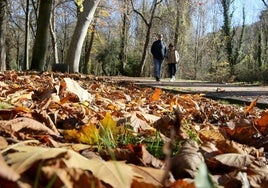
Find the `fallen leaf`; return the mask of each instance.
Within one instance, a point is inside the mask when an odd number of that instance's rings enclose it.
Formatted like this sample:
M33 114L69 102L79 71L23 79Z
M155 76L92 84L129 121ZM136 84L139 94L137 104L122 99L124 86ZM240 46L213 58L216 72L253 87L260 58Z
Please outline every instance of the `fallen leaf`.
M16 181L20 178L20 175L13 169L7 165L3 159L2 155L0 153L0 178L4 178L3 179L15 182Z
M61 183L55 183L54 186L57 187L76 188L87 187L102 188L106 188L102 184L100 180L93 176L90 172L77 168L56 168L53 166L49 167L42 167L42 170L46 177L47 175L47 181L51 180L56 174Z
M249 166L252 162L252 157L249 156L251 155L247 155L232 153L226 153L228 154L223 154L215 156L214 158L218 161L225 165L232 167L237 167L235 168L243 169L245 167Z
M256 125L259 126L267 126L268 124L268 111L264 111L261 113L261 117L256 119L255 122Z
M104 131L107 130L111 131L114 135L115 134L118 132L117 126L117 122L115 121L114 120L111 115L111 114L107 112L105 115L105 116L100 122L102 125L104 129Z
M96 126L95 124L87 124L89 125L84 125L82 126L78 129L63 130L62 133L63 134L65 139L70 141L74 141L82 143L92 144L96 144L98 142L99 136L99 130Z
M43 124L35 120L29 118L21 117L20 118L12 119L8 121L3 120L1 121L0 122L0 131L4 132L8 134L13 137L19 136L18 135L19 133L24 134L30 134L33 136L34 136L33 132L35 132L35 134L47 134L59 137L59 133L57 132L55 132L47 127Z
M259 98L258 96L254 101L251 102L249 106L245 108L244 113L245 114L247 114L253 110L253 109L256 105Z
M65 156L63 160L65 164L68 168L79 168L85 170L90 170L94 176L107 183L114 187L130 187L134 174L132 167L128 165L123 162L109 161L108 162L96 159L88 159L84 157L78 153L68 149L60 148L50 148L27 146L19 146L12 148L18 152L11 153L7 155L7 163L11 165L11 166L16 172L20 173L24 172L32 166L32 164L39 160L46 159L58 158L60 156Z
M92 101L94 97L84 89L75 81L70 78L64 78L64 80L66 84L66 90L77 95L81 102L83 101L87 101L92 102Z
M199 151L199 147L197 143L196 142L191 140L187 140L183 145L179 152L172 158L171 163L171 171L175 179L191 178L195 177L198 171L200 164L204 162L204 159L202 155Z
M160 94L161 96L162 90L159 88L155 88L154 92L150 99L152 101L158 101L160 98Z

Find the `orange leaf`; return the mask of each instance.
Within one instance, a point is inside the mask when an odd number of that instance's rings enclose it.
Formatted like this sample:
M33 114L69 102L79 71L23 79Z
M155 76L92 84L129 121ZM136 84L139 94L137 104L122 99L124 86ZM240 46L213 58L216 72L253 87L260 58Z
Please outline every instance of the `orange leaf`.
M244 114L248 114L249 112L253 110L253 109L256 105L259 97L258 97L253 101L252 101L248 107L244 110Z
M268 124L268 111L264 111L263 113L262 111L261 117L255 120L255 124L258 126L267 126Z
M175 182L169 187L172 188L195 188L194 182L187 182L187 180L179 180Z
M155 90L151 98L151 101L156 101L160 99L160 97L162 90L159 88L155 88Z

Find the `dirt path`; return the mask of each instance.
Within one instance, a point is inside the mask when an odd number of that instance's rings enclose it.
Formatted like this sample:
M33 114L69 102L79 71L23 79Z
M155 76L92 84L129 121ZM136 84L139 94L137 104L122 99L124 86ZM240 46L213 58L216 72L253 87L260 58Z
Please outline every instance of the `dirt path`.
M223 84L219 83L201 82L197 81L179 80L173 82L169 82L169 79L162 79L161 82L157 82L150 78L137 78L123 77L123 80L132 81L136 84L141 86L152 87L160 87L163 89L178 93L200 93L204 94L208 97L217 100L226 100L231 103L235 103L248 105L252 101L258 98L257 106L261 108L268 108L268 85L248 85L241 83L234 83L236 84L228 83ZM119 78L122 80L122 77Z

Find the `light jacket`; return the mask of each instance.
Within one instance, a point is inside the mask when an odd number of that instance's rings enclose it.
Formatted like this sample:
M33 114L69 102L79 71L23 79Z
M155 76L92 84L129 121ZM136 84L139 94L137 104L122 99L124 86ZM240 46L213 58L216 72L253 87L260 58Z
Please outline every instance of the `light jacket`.
M175 50L168 50L166 54L166 57L168 61L168 63L178 63L179 61L180 56L179 55L178 51L174 49Z

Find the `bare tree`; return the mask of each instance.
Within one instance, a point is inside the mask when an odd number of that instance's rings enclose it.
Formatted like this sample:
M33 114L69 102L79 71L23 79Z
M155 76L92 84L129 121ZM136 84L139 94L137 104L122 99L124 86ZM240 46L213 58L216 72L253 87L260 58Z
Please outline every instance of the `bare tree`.
M85 39L87 32L89 26L94 15L95 11L97 7L100 2L100 0L85 0L83 5L84 9L83 12L80 12L74 32L67 54L66 62L69 66L69 70L71 73L74 72L79 72L79 65L81 54L83 43Z
M41 0L40 3L38 18L37 23L37 27L36 36L33 48L33 52L31 64L31 70L35 70L42 71L44 70L45 61L47 49L48 36L49 24L51 14L52 4L52 0Z
M268 1L266 0L262 0L262 1L267 8L268 8Z
M24 60L22 66L22 70L26 70L29 69L29 32L30 18L29 1L30 0L26 0L26 4L25 17L25 29L24 46Z
M55 13L56 5L56 1L53 1L51 14L49 28L49 33L50 31L52 45L54 64L58 64L59 63L58 52L58 45L56 33L56 28L55 23L56 25L55 18Z
M150 38L152 26L153 24L153 20L158 17L156 17L155 14L157 6L161 4L162 0L154 0L151 8L150 15L148 21L146 18L141 12L137 10L134 6L133 0L131 0L132 7L134 12L139 15L144 22L146 26L146 33L144 45L143 49L142 58L140 64L140 75L141 77L144 73L144 69L146 61L145 62L147 54L147 49L149 45Z
M129 1L127 0L123 0L122 3L123 8L122 15L122 25L120 37L120 51L119 55L120 69L121 74L125 75L125 70L124 70L126 63L126 52L127 40L127 36L129 28L129 16L130 12Z
M98 18L99 11L96 11L95 14L93 22L91 25L91 29L88 30L85 43L86 43L85 46L85 59L83 68L82 72L85 74L88 74L89 72L89 67L91 51L92 49L95 36L96 32L96 26Z
M6 19L7 5L7 1L5 0L0 0L0 71L4 71L6 68L6 35L6 26L7 17Z

